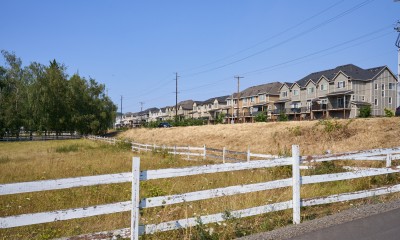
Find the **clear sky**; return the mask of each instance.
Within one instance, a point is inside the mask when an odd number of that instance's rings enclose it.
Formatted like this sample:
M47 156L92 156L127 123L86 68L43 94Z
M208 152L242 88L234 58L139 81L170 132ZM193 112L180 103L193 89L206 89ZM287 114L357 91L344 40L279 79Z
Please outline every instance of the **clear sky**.
M240 88L277 81L290 82L298 80L312 72L324 70L351 63L364 68L386 65L397 74L397 50L394 44L398 34L394 29L396 23L400 18L400 3L392 0L309 0L304 1L284 0L205 0L199 1L177 0L116 1L88 0L42 0L38 1L6 0L1 3L0 25L0 49L13 52L22 59L25 66L34 60L47 65L53 59L65 64L70 75L78 71L81 76L93 78L106 85L110 97L120 108L120 96L123 95L123 113L140 111L140 102L144 102L143 109L175 105L175 71L179 76L178 101L190 99L199 101L214 97L233 94L237 88L236 76L242 76Z

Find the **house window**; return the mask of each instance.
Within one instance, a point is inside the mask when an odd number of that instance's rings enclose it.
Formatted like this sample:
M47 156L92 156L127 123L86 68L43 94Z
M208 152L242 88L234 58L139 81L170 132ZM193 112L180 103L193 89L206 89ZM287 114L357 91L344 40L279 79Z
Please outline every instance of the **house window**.
M265 97L267 96L264 95L260 95L259 98L260 101L265 101Z
M389 90L393 90L394 88L394 83L389 83L388 88Z
M376 90L378 90L378 85L379 84L375 83L374 88Z
M385 91L382 91L382 97L385 97Z
M345 81L339 81L337 85L337 88L344 88L345 86Z
M307 109L311 109L312 102L311 101L307 101Z
M301 107L301 103L297 102L292 104L292 108L300 108Z
M310 94L314 93L314 87L309 87L307 90L308 94Z
M388 99L388 103L391 104L392 104L392 97L389 97Z
M255 97L251 97L251 102L254 103L255 101Z
M382 91L383 90L385 89L385 84L381 84Z
M299 94L299 90L295 89L294 91L293 89L293 94L294 96L298 96Z
M374 101L374 105L377 106L378 106L378 99L375 98Z
M285 92L282 92L282 97L287 97L287 91L283 91Z
M323 91L327 90L327 85L325 84L321 84L320 86L320 90Z

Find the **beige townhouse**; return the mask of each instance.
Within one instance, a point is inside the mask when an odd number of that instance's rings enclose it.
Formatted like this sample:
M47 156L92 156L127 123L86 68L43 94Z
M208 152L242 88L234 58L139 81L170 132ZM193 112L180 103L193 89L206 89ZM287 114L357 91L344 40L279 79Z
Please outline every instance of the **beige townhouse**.
M234 121L238 121L237 115L239 118L239 122L254 122L254 118L258 113L263 112L267 114L270 119L274 116L272 114L275 108L274 104L279 98L279 91L283 83L277 82L273 82L269 83L250 87L244 90L239 93L239 106L237 99L237 93L227 98L228 117L231 121L233 115Z
M387 66L364 69L352 64L348 64L331 69L318 72L312 73L294 83L284 83L281 87L279 93L279 101L275 102L276 108L274 114L277 115L283 112L289 116L289 119L318 119L327 117L340 118L354 118L358 116L360 109L364 106L370 106L372 111L372 116L381 116L385 114L384 109L395 110L398 104L396 99L397 93L397 79Z

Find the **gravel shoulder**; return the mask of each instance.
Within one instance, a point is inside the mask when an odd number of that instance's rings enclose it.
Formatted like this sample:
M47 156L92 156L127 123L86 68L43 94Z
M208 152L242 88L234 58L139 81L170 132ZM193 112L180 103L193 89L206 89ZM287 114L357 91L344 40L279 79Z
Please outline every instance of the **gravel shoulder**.
M286 227L274 230L268 232L260 233L240 238L240 240L248 240L281 239L288 239L308 233L329 227L359 219L382 213L390 211L396 209L400 208L400 200L396 200L386 203L381 203L377 204L360 206L346 210L336 214L304 222L298 225L290 225Z

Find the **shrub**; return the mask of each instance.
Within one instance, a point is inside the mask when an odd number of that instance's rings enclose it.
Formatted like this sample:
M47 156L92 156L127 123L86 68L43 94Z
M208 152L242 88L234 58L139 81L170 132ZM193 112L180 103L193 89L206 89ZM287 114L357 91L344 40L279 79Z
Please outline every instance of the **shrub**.
M385 108L384 110L386 118L387 117L394 117L395 116L394 111L393 111L389 109Z
M255 122L266 122L268 118L267 114L264 112L260 112L256 114L255 119L254 117Z
M224 121L226 114L225 113L222 113L218 114L218 115L216 119L216 124L222 124Z
M369 106L364 106L360 108L360 110L359 117L362 118L367 118L371 116L371 106L367 105Z
M353 134L348 127L352 120L348 120L345 124L343 124L336 120L332 121L333 120L320 120L316 125L316 127L321 126L323 126L323 132L327 135L328 139L333 139L337 140L349 137Z
M277 120L280 121L288 121L288 117L284 112L280 112L280 114L278 116Z
M301 126L296 126L294 127L289 127L287 128L290 134L294 135L295 136L300 136L302 135L302 131L300 127Z

